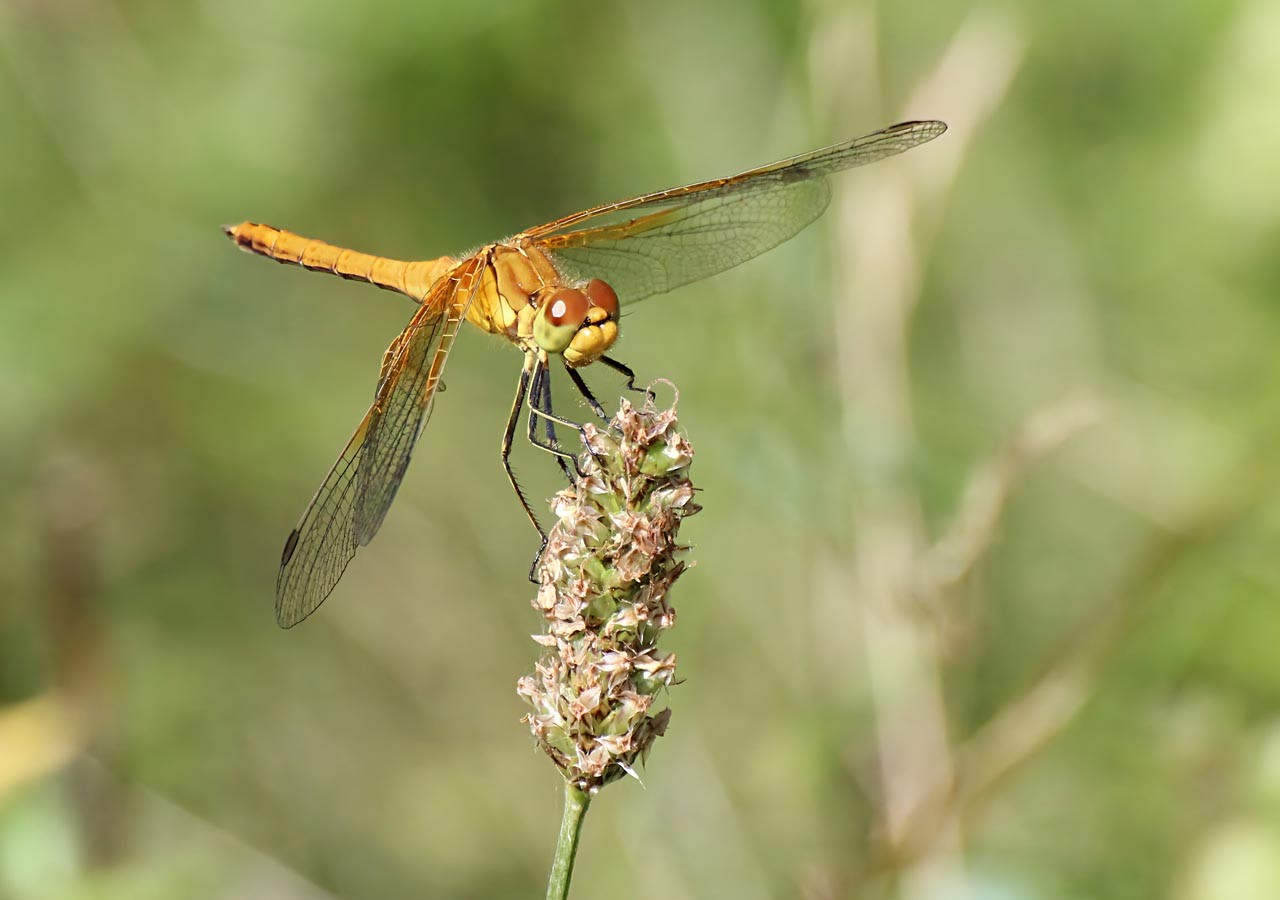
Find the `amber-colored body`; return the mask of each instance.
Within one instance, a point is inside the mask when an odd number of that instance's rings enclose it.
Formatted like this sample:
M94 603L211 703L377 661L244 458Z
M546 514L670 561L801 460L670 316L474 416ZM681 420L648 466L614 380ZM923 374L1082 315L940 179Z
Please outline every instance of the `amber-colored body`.
M527 240L487 245L468 257L484 259L480 283L466 311L466 320L483 331L503 337L524 350L535 349L533 330L537 296L549 296L562 287L573 287L559 273L546 254ZM295 264L314 271L326 271L347 279L364 280L379 287L404 294L420 303L428 303L433 285L460 264L452 256L411 262L376 256L311 239L264 224L245 222L224 229L236 244L246 250L287 264ZM589 365L609 350L618 337L618 322L593 309L568 347L561 351L567 364L574 367Z
M364 281L405 294L420 305L384 356L372 405L287 540L277 585L277 621L287 628L307 617L330 593L359 546L368 543L380 527L406 469L414 444L427 422L454 339L464 319L520 348L525 358L502 440L501 461L533 526L547 539L511 468L509 457L520 414L528 410L528 440L558 457L567 475L574 455L560 446L554 427L582 429L552 412L549 361L559 356L573 384L598 416L608 417L576 370L598 361L625 375L634 390L634 372L606 354L618 339L621 308L731 268L789 239L820 215L831 198L827 175L897 154L941 135L947 127L938 121L912 121L742 173L594 207L524 231L466 255L407 262L357 252L249 221L223 229L240 248L283 262Z
M448 257L416 262L400 261L343 248L262 224L245 222L235 226L225 226L223 230L240 248L281 262L299 265L310 270L330 272L344 278L367 281L377 286L402 293L421 303L425 299L432 284L457 262Z

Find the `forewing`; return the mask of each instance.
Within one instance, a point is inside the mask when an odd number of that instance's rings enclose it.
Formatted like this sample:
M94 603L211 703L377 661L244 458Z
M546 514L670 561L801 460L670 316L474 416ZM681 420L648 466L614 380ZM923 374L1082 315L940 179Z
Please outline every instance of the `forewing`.
M729 269L789 239L819 216L830 199L827 175L892 156L939 136L947 127L939 121L905 122L846 142L774 163L734 176L663 191L591 209L525 232L521 237L531 239L575 274L608 280L626 304Z
M414 441L425 422L446 358L475 286L470 284L459 309L456 279L442 281L419 309L405 330L394 340L384 359L374 402L286 541L277 582L276 613L279 625L290 628L309 616L330 594L359 547L370 539L385 515L408 462ZM403 397L413 383L425 395L418 411L403 406Z
M397 339L399 345L384 368L371 418L370 427L358 468L358 494L355 515L355 538L360 545L368 544L382 524L409 463L417 439L427 424L443 371L457 333L480 280L482 262L478 256L443 281L401 336Z
M589 234L581 232L566 242L548 241L543 247L566 273L584 278L599 277L610 283L625 306L734 267L788 240L821 215L830 201L830 190L825 177L775 185L772 189L747 191L703 199L621 227L595 229Z

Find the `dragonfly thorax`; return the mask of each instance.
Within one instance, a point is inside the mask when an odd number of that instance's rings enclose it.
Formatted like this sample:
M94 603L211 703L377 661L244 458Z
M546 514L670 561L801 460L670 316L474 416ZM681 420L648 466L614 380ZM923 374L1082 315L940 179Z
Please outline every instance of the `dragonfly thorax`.
M486 331L503 336L522 349L562 356L570 367L579 367L590 364L605 354L618 338L619 301L616 292L604 280L594 279L575 287L558 270L544 251L529 244L497 244L488 249L488 262L479 288L467 314L468 321Z

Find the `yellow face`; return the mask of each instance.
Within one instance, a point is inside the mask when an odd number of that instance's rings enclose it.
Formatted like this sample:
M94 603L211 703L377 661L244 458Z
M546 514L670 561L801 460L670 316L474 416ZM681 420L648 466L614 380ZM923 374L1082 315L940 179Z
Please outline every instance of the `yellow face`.
M619 306L616 294L608 284L598 279L592 279L583 289L561 288L555 291L539 305L533 327L533 338L540 348L549 353L562 354L567 364L572 367L586 366L601 356L617 341Z

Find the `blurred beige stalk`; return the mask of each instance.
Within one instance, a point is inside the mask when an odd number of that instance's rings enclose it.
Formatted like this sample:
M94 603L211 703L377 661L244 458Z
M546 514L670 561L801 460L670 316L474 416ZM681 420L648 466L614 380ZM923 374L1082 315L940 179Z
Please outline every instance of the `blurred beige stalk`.
M107 718L109 677L98 605L102 591L99 553L104 472L92 457L64 448L55 448L41 474L35 499L39 517L44 570L38 608L31 611L42 618L48 635L51 685L43 694L0 710L0 800L29 782L61 773L80 837L84 861L90 865L106 865L119 857L126 834L124 791L96 765L85 765L84 754L102 755L106 744L102 735Z
M921 578L931 554L920 512L920 503L907 478L914 438L907 337L921 288L924 248L968 145L1004 96L1020 64L1026 41L1020 29L1005 17L984 10L971 16L898 118L934 115L947 121L951 129L933 153L880 169L857 190L842 192L834 211L838 245L851 251L836 254L833 303L847 454L862 480L851 510L857 531L851 569L837 581L835 602L854 603L859 611L876 722L880 780L879 837L899 868L901 897L961 897L967 894L960 819L944 807L936 840L916 857L902 858L910 826L922 805L937 809L932 791L955 781L955 765L946 720L936 636L915 610ZM817 27L813 83L836 89L824 105L844 120L853 117L839 99L855 84L867 93L854 101L860 108L877 108L876 43L870 12L836 13ZM985 546L987 540L972 534L966 540L973 549ZM842 47L839 57L825 50Z
M935 604L966 579L992 546L1007 499L1029 469L1076 434L1098 422L1104 413L1103 402L1089 391L1080 391L1033 413L1010 440L989 460L979 466L971 475L952 521L939 539L928 550L922 566L917 572L915 592L923 604ZM943 606L927 610L945 618L951 607Z
M951 126L935 153L916 155L877 170L862 192L845 193L836 211L841 245L852 251L834 278L841 294L834 299L847 447L862 484L854 502L856 545L851 568L833 575L825 614L845 607L856 611L847 631L861 631L876 722L880 785L877 831L885 861L897 876L898 896L907 898L968 897L962 821L1015 770L1061 735L1096 690L1107 662L1137 626L1171 568L1188 554L1220 538L1274 488L1268 467L1274 455L1270 447L1250 456L1155 537L1111 589L1092 606L1101 611L1068 636L1037 678L1012 696L960 745L948 732L941 671L948 622L962 615L948 600L991 549L1007 499L1031 466L1105 414L1105 403L1086 391L1072 394L1033 412L1004 446L974 468L949 527L931 544L920 515L920 502L906 474L915 442L907 345L927 246L965 151L1009 88L1025 48L1025 38L1014 24L989 13L978 13L959 31L933 73L917 90L901 116L937 115ZM865 87L861 105L875 107L875 31L870 18L847 14L821 23L815 45L815 84ZM847 60L866 60L865 70L847 72ZM824 48L839 47L842 57L823 56Z

